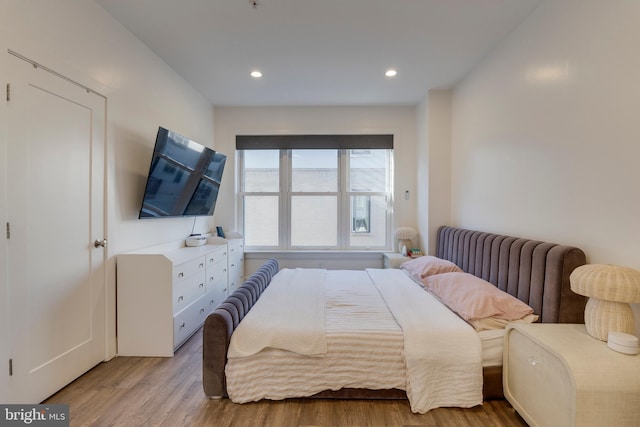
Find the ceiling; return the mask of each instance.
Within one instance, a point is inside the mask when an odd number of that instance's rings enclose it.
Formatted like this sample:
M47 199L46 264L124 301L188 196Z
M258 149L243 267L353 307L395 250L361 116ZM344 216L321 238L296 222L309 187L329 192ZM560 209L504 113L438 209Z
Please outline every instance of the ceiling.
M458 82L530 14L542 0L259 0L254 8L251 0L94 0L141 40L197 90L217 106L277 106L416 105L429 90L451 88ZM389 68L397 69L397 76L389 79L384 73ZM260 70L264 75L258 80L249 75L252 70Z

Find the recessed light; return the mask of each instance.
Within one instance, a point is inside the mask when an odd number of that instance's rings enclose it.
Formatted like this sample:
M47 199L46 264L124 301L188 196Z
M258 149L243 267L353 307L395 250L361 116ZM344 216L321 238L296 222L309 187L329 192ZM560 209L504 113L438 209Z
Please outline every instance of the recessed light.
M256 70L255 70L250 73L250 76L257 79L262 77L262 73L260 71Z
M390 77L395 77L397 75L397 71L394 69L390 69L385 72L385 76Z

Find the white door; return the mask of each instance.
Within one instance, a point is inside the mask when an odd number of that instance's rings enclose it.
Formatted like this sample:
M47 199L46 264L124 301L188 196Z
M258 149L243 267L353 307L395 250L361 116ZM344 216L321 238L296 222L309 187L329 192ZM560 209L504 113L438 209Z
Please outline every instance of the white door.
M105 99L50 72L9 54L9 68L10 98L7 102L8 213L10 234L8 240L8 266L11 372L9 388L10 400L15 403L38 403L105 359L105 248L93 244L104 239L104 185Z

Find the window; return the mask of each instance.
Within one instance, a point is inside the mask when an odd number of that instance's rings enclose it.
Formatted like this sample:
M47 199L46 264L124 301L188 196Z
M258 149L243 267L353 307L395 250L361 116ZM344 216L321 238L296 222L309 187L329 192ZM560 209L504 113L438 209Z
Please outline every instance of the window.
M371 221L370 212L370 196L354 196L352 199L352 233L370 233L370 229L369 225Z
M245 244L247 249L297 250L387 250L390 245L391 204L392 196L391 170L393 149L389 148L296 148L294 143L290 148L265 149L245 148L239 143L238 155L240 170L239 209L242 215Z

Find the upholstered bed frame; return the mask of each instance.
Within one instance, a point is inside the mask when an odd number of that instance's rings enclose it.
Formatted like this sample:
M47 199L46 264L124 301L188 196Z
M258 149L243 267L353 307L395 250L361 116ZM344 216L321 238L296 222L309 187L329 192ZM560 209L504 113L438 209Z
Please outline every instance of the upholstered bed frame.
M484 279L530 305L543 323L583 323L583 316L586 299L570 291L569 276L573 270L586 262L584 252L578 248L520 238L444 226L438 230L436 256L456 263L461 269ZM279 268L276 260L269 260L220 305L205 321L203 336L203 387L206 395L213 398L227 396L224 370L227 359L227 352L231 336L236 327L257 300ZM403 390L379 390L343 389L336 391L326 391L313 396L325 398L407 398ZM485 400L502 398L502 367L483 368L483 395Z

